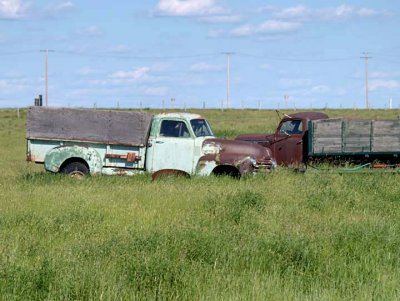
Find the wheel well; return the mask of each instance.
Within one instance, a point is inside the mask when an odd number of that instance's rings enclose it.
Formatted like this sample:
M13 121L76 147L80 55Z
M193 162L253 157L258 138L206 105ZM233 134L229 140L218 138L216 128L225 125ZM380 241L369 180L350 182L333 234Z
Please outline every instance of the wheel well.
M169 169L162 169L164 170L160 170L152 174L152 179L153 181L163 177L173 176L177 177L181 177L190 178L190 175L186 172L181 170Z
M225 175L230 176L236 178L240 178L240 174L239 170L235 167L230 165L219 165L213 169L212 173L217 176L221 176Z
M64 168L69 164L74 162L78 162L82 163L86 166L90 173L90 169L89 166L85 160L81 158L77 157L73 157L71 158L70 158L64 161L61 166L60 165L59 171L63 171Z

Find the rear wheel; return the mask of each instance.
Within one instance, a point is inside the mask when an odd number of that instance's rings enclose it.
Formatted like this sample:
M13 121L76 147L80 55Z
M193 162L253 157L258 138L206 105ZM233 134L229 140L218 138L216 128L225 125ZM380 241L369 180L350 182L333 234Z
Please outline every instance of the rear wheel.
M73 178L81 179L90 172L88 168L84 163L80 162L72 162L68 164L62 169L62 173L63 173Z

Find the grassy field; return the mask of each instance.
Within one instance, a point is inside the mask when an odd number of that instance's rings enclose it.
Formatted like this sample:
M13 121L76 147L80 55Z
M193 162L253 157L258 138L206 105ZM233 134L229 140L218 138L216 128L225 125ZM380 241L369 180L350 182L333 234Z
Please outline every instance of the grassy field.
M400 300L400 175L393 173L349 173L307 171L304 175L281 169L265 177L236 180L224 177L218 178L167 179L152 183L148 175L132 177L89 177L82 181L43 172L42 167L25 162L25 111L18 120L15 110L0 110L0 300L258 300ZM223 112L217 110L197 111L209 119L218 136L233 137L238 133L272 131L279 120L273 111L242 110ZM380 110L362 111L327 110L329 116L356 116L368 118L398 118L399 110Z

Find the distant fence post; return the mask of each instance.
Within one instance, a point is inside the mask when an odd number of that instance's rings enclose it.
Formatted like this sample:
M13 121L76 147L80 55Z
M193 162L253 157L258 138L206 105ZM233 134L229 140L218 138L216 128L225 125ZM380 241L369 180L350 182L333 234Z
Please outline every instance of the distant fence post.
M20 116L20 110L18 106L17 111L17 117L19 120Z

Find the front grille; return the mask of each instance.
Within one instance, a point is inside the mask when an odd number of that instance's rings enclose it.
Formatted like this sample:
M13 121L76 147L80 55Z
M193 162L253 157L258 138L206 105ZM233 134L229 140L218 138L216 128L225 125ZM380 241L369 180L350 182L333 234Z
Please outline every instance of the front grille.
M269 159L269 160L258 161L256 165L254 166L255 170L253 171L258 172L270 172L275 169L276 165L276 164L275 160L273 160Z

